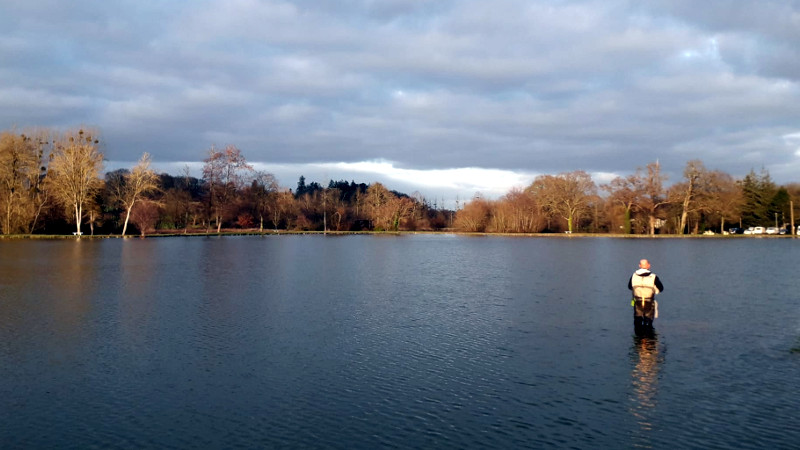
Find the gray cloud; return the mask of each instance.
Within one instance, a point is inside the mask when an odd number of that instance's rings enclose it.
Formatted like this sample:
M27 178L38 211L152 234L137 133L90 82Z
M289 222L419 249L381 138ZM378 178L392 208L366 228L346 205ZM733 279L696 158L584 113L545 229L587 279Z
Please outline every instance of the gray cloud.
M292 2L247 0L154 3L85 1L67 2L33 0L0 5L0 126L71 126L90 123L103 131L108 159L134 162L144 150L165 164L201 160L210 145L237 144L254 163L287 165L384 160L399 168L418 170L477 167L531 174L572 170L625 173L658 158L668 172L678 175L688 159L701 158L707 166L739 175L764 166L780 181L792 181L800 165L797 140L783 137L800 132L800 5L797 1L738 2L735 9L727 2L538 1L502 0L496 2L411 0L322 2L306 0Z

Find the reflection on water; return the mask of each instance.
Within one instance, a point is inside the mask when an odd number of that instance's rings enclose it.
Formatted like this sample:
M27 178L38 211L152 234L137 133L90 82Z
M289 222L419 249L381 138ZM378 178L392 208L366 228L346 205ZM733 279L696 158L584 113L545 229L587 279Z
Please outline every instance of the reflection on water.
M652 328L647 331L634 333L631 354L631 359L633 366L631 373L632 389L632 403L630 410L638 427L634 432L634 446L651 448L651 435L656 426L655 421L655 414L657 406L658 386L660 366L664 362L659 353L659 345L657 333Z
M147 336L142 331L152 329L152 324L155 319L155 310L154 299L159 289L152 284L157 276L156 269L159 265L156 260L155 243L145 240L124 239L121 243L119 266L119 291L116 296L117 309L114 313L115 318L109 317L110 326L119 326L119 332L127 343L133 347L145 344Z
M92 299L97 293L96 261L99 247L97 242L81 239L76 239L57 243L49 248L52 257L45 269L45 275L53 296L47 301L44 311L50 316L46 322L49 329L54 335L54 339L47 342L49 354L53 361L74 363L81 351L81 346L85 345L88 330L86 324L92 314ZM31 299L38 302L46 299Z

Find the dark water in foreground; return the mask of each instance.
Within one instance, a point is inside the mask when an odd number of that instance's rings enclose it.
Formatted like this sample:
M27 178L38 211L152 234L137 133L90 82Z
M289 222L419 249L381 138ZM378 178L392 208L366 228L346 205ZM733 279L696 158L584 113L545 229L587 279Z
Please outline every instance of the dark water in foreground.
M517 448L566 447L589 448L796 448L800 439L800 282L800 239L623 240L604 238L485 238L417 235L396 237L349 236L342 237L304 236L0 242L0 448ZM626 281L641 257L648 257L665 284L654 338L635 338Z

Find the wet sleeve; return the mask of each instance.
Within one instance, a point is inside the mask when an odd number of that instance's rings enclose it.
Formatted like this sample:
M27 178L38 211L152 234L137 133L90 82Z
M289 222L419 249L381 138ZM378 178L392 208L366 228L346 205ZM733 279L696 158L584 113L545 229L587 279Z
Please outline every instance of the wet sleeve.
M663 293L664 289L663 285L658 277L659 276L656 276L655 281L655 285L661 293L662 291Z

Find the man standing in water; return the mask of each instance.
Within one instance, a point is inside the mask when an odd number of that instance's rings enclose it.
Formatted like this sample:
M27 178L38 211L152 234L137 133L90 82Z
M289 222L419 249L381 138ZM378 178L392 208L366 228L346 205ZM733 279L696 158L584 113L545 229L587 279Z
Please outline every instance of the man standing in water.
M639 268L631 277L628 284L628 288L633 291L634 321L634 328L651 327L657 312L657 305L655 301L655 295L665 290L657 275L650 271L650 262L646 259L642 259L639 264Z

